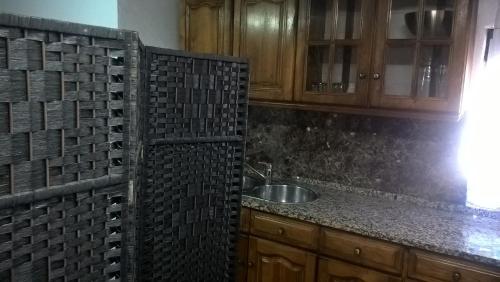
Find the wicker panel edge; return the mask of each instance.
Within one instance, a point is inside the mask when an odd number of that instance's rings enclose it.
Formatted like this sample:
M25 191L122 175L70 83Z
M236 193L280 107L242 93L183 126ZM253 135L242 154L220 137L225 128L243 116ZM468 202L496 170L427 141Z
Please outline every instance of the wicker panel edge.
M40 30L62 32L81 35L115 39L125 39L127 33L138 33L133 31L124 30L83 24L65 21L35 17L33 16L17 15L5 13L0 13L0 25L12 26L16 27L36 29Z

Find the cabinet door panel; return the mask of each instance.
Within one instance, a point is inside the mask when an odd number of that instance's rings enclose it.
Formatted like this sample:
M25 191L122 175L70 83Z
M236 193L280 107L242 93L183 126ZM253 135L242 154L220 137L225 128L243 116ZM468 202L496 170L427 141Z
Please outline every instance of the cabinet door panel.
M244 235L240 235L237 247L237 255L236 276L236 282L246 282L247 280L247 275L248 253L248 245L249 241L248 236Z
M306 0L301 2L299 13L299 23L296 78L298 78L295 89L296 97L299 101L311 103L366 106L368 102L368 93L372 37L372 17L374 1L366 0Z
M335 260L322 258L319 259L318 274L318 282L402 282L401 278L394 276L389 275L358 266Z
M235 35L235 43L234 48L235 54L249 59L251 72L250 79L250 97L255 98L273 100L292 100L296 31L296 12L297 0L236 0Z
M466 61L469 50L470 35L473 28L472 19L474 7L469 0L458 0L454 1L444 0L437 1L423 0L407 0L401 1L379 0L378 4L377 27L373 60L373 71L370 95L370 102L372 106L383 108L459 113L461 105L461 97L466 75Z
M248 282L313 282L315 278L316 256L305 251L270 241L254 237L250 237L249 252L249 257Z
M187 51L202 53L206 53L231 55L231 46L232 4L232 0L184 0L182 6L180 28L181 42L182 48Z

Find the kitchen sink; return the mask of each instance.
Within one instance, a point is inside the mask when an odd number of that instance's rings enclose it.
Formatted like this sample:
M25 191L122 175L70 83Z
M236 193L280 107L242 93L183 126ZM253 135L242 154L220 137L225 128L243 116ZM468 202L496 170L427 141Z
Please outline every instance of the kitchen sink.
M318 198L318 195L313 191L307 188L302 187L294 185L260 185L262 186L257 186L245 193L244 194L248 196L268 201L282 203L304 203L313 201Z

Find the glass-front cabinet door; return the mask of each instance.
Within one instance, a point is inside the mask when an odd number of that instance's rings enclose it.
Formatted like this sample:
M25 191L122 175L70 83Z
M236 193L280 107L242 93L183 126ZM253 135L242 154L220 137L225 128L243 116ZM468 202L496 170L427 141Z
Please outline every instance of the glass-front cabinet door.
M372 28L370 22L373 12L374 1L370 0L307 0L300 3L305 6L300 9L299 20L299 31L298 38L299 46L297 56L297 68L296 99L303 102L316 103L330 103L344 105L367 105L367 100L371 50Z
M468 18L466 12L469 4L469 0L378 0L377 30L374 43L375 49L373 60L373 71L370 78L372 82L370 102L372 106L382 108L450 112L457 111L460 107L460 100L464 79L464 71L466 62Z

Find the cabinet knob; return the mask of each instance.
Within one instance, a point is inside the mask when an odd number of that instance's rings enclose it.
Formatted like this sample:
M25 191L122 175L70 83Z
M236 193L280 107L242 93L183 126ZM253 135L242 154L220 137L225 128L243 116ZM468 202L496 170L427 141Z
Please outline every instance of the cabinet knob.
M365 73L359 73L359 79L362 80L366 79L367 78L367 74Z
M359 248L355 248L354 250L354 254L358 256L361 254L361 249Z
M279 227L277 231L278 235L282 235L286 232L285 231L284 229L280 227L280 229Z
M452 276L453 281L459 281L461 278L461 274L458 272L454 272Z
M247 265L249 266L247 267L253 267L254 263L253 265L253 262L249 261Z
M379 80L381 77L382 76L378 73L374 73L373 75L373 79L375 80Z

